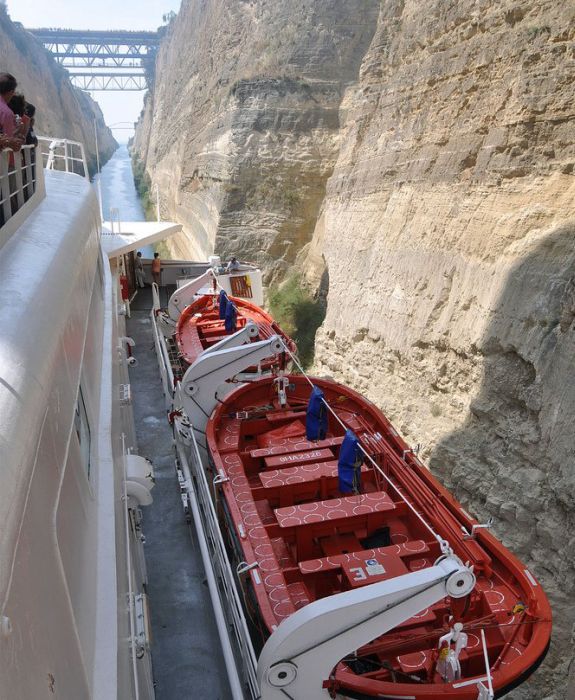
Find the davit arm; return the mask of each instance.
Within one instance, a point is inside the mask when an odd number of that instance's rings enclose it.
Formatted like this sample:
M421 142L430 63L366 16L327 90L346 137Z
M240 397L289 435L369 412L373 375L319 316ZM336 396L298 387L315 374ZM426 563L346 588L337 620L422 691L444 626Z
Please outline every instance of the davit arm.
M459 598L470 594L475 584L475 575L453 555L439 560L433 567L316 601L298 610L283 622L266 642L258 662L258 679L261 691L261 700L304 700L329 700L329 692L323 688L324 681L328 680L333 669L341 659L447 596Z
M218 387L229 390L235 388L235 385L224 386L225 382L250 367L269 357L282 353L286 349L279 336L275 335L267 339L253 343L243 344L237 347L226 347L217 351L202 353L186 372L179 387L179 401L194 428L204 431L208 420L218 401L217 393ZM229 339L232 343L242 341L253 332L246 327L244 336L240 330Z
M251 342L251 340L259 335L259 328L257 324L250 320L246 324L243 328L237 331L231 335L224 338L217 343L207 348L203 351L202 356L233 347L237 347Z
M195 296L199 290L211 281L215 279L215 274L211 267L206 272L177 289L174 292L171 296L168 303L168 312L169 316L173 321L177 321L183 309L193 302Z

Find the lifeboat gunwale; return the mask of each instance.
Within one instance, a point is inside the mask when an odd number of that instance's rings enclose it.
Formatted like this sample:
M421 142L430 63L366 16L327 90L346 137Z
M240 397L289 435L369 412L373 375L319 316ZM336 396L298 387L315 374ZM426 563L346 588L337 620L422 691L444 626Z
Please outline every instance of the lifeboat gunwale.
M536 604L541 619L528 624L533 625L532 633L521 655L507 664L504 674L501 666L493 674L494 683L499 687L497 695L501 696L514 684L537 668L544 657L549 644L549 634L551 623L551 611L546 597L538 584L533 585L530 579L535 580L520 561L487 530L479 530L475 538L499 564L503 570L509 572L522 591L530 591L530 602ZM215 410L208 424L206 433L208 443L216 468L227 473L217 442L217 430L226 410L229 414L232 405L237 411L252 407L253 403L245 400L258 389L272 386L273 378L266 377L248 385L242 385L233 390ZM432 700L437 697L438 689L433 683L419 684L376 681L377 691L373 689L374 681L357 676L347 671L336 675L340 679L345 676L345 683L340 692L371 693L363 696L368 697L388 692L399 698L412 696L414 692L417 698ZM376 423L385 427L393 438L397 450L403 451L409 448L382 412L371 402L349 387L327 379L312 378L313 383L325 390L333 390L358 404ZM434 490L455 521L469 530L476 521L465 512L449 491L439 483L414 455L407 454L406 461L428 488ZM441 697L475 700L477 691L475 686L457 689L441 684ZM242 517L231 488L224 483L222 488L236 528ZM254 549L247 538L240 541L247 562L257 561ZM300 375L290 375L288 381L298 383L307 381ZM257 596L260 607L266 608L267 596Z
M181 358L190 366L207 346L200 334L201 318L195 318L196 314L213 313L214 317L209 322L221 327L221 335L228 335L223 328L223 323L213 305L217 303L217 296L213 293L206 293L197 298L183 310L177 321L175 335L176 342ZM228 295L228 299L234 303L240 316L253 321L257 324L265 324L272 333L276 333L280 336L290 352L296 353L296 344L280 327L270 314L256 305L244 299ZM272 362L263 363L269 370ZM213 308L208 308L211 304Z

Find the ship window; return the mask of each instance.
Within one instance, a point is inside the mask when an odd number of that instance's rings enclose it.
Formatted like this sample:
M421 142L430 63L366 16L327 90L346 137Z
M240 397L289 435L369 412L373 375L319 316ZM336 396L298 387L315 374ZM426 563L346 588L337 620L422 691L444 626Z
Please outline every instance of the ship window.
M88 477L90 477L90 450L91 436L87 413L81 387L80 386L75 414L75 428L79 443L82 462Z

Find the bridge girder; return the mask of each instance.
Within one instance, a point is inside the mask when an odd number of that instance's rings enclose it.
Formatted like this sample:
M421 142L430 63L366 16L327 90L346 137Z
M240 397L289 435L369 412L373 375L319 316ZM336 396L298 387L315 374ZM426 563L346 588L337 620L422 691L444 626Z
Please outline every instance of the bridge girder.
M124 46L120 45L94 44L61 44L57 43L51 44L45 43L45 48L49 51L59 64L65 67L123 67L129 65L142 65L142 59L154 57L156 48L138 44Z
M111 73L104 74L100 73L70 73L70 79L73 85L83 90L90 91L142 91L147 89L147 82L144 73L137 74Z
M91 44L98 43L127 45L138 44L144 44L148 46L158 46L160 41L160 36L158 32L146 31L102 30L77 30L39 28L27 30L43 43L74 43Z
M154 58L160 39L158 32L134 31L136 32L111 30L103 31L85 30L31 29L30 32L41 41L59 64L68 69L85 69L81 72L69 71L72 84L84 90L146 90L147 84L144 68L144 60Z

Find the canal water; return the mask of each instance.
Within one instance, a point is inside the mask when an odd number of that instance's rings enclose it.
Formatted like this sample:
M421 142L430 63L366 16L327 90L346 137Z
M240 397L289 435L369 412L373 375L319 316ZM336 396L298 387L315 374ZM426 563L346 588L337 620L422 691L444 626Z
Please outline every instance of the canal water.
M101 185L103 219L111 220L110 208L114 208L119 210L118 214L114 214L114 219L118 217L124 221L145 221L145 214L134 183L130 157L127 146L122 143L103 168L99 177ZM146 259L153 257L153 246L145 246L140 249ZM98 175L94 180L97 186Z

